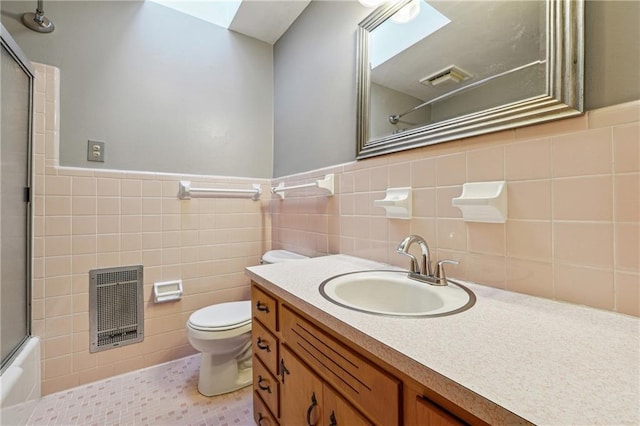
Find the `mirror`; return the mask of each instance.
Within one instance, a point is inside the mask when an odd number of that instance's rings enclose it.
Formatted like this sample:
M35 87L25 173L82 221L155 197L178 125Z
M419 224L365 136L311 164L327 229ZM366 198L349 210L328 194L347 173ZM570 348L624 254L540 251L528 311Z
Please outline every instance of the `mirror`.
M476 2L441 0L404 0L381 6L358 25L357 68L358 102L357 121L357 155L359 159L482 134L578 115L583 112L584 45L583 40L583 0L484 1ZM403 13L417 4L420 8L417 16L408 22L399 23L396 13Z

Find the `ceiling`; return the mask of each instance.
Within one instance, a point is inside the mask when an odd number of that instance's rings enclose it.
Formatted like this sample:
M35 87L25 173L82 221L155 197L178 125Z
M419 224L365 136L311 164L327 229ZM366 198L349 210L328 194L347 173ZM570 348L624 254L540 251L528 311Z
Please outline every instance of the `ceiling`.
M311 0L286 0L282 1L260 0L243 0L230 25L229 29L263 41L273 45L297 18L300 14L307 6Z

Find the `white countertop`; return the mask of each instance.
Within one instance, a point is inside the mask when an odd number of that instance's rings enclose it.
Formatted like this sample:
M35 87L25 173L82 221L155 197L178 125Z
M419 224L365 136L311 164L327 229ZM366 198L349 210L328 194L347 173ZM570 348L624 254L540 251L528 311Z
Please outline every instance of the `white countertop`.
M339 332L379 358L431 389L490 423L513 421L510 412L529 422L540 424L584 425L589 424L640 424L640 319L633 317L524 295L464 282L477 296L476 305L463 313L437 318L396 318L356 312L331 303L320 295L318 288L322 281L337 274L370 269L398 269L380 263L343 255L336 255L247 268L247 275L273 293L306 312L315 319Z

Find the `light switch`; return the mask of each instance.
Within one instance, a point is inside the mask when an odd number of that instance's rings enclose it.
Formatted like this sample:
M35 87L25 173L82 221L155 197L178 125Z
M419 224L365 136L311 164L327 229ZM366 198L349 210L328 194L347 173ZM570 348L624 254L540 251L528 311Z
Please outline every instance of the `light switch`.
M87 156L87 160L97 162L104 162L105 150L105 144L104 142L88 140Z

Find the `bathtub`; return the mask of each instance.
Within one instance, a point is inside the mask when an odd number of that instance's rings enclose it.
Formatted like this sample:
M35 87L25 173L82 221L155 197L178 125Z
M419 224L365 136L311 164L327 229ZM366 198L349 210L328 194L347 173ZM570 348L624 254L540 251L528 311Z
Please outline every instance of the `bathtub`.
M41 396L41 388L40 339L32 336L25 344L10 366L0 375L0 422L4 425L21 425L26 423L30 416L37 401Z

